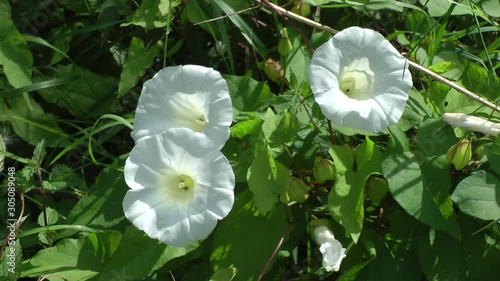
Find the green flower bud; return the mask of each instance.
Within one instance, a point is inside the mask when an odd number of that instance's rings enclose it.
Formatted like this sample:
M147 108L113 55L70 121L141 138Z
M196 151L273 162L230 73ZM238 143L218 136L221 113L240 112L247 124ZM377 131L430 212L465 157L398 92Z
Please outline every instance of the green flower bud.
M331 160L327 159L322 159L317 162L316 163L313 172L315 180L319 183L323 183L329 180L334 180L335 178L336 169L334 164Z
M275 82L279 80L282 80L284 76L284 71L279 63L269 58L268 58L264 64L264 71L267 76L273 81Z
M279 52L281 56L286 56L292 52L293 46L288 36L287 29L285 28L284 27L281 31L281 38L278 45L278 52Z
M309 16L311 12L310 10L310 6L308 3L301 0L299 1L297 1L297 2L291 10L291 12L298 14L304 17L305 17Z
M462 139L456 144L451 147L450 148L447 153L446 156L447 161L455 166L456 170L460 170L464 168L471 159L472 155L471 148L472 147L471 142L469 139Z
M301 180L297 178L293 177L291 178L288 189L288 194L290 201L295 201L300 203L305 202L309 195L308 192L310 188Z

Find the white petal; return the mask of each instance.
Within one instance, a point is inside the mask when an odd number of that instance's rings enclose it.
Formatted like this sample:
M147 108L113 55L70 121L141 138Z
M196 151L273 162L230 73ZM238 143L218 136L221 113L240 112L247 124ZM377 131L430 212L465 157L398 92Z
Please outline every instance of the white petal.
M500 132L500 123L496 123L477 117L460 113L444 113L442 116L445 122L453 126L454 126L469 130L474 131L493 136L497 136Z
M406 59L380 34L372 30L355 27L350 27L338 33L315 51L309 69L309 81L316 100L325 116L336 125L372 132L380 132L390 125L398 122L401 117L408 98L408 93L412 84L411 75L407 68ZM368 76L369 80L357 81L362 87L363 95L350 93L348 88L345 94L340 88L341 83L352 80L341 80L345 73L349 74L354 71L367 74L347 75L348 78ZM365 81L370 83L365 85Z
M232 121L232 105L227 84L220 74L211 68L193 65L167 67L158 72L154 77L145 83L137 106L132 137L136 142L146 136L158 134L172 128L188 128L194 131L204 133L216 143L218 147L222 147L229 137L229 134L214 134L213 132L223 132L228 131Z
M125 215L136 227L144 231L151 237L173 246L185 246L197 240L207 237L215 227L218 219L225 217L233 207L235 178L228 161L213 142L200 133L197 133L185 128L174 128L157 135L145 137L138 141L125 165L125 174L126 182L132 188L126 194L123 204Z

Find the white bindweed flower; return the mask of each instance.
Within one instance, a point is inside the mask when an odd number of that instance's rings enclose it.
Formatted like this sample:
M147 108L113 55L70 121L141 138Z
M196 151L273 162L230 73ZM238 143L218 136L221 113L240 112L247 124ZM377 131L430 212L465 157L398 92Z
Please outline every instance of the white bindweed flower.
M142 230L152 238L157 239L171 246L182 247L208 236L214 229L218 221L226 216L230 211L234 202L234 193L235 177L229 162L214 143L201 134L185 128L174 128L160 134L144 138L137 142L126 162L124 171L126 182L130 188L123 201L123 208L126 216L137 228Z
M402 115L407 101L412 84L412 78L406 60L382 35L375 31L358 27L350 27L338 33L314 52L309 69L309 81L316 100L325 116L332 121L335 125L372 132L380 132L389 126L398 122Z
M338 271L343 258L345 258L345 250L339 241L335 239L333 234L329 228L325 226L319 226L314 228L313 232L315 242L320 245L320 251L323 256L322 264L324 268L328 271Z
M500 123L496 123L477 117L460 113L444 113L442 116L445 122L452 126L459 127L468 130L478 132L489 135L493 136L497 136L500 132Z
M187 65L183 66L167 67L160 71L151 79L144 83L136 111L134 125L134 130L131 134L136 143L142 137L161 133L171 128L187 128L204 134L221 148L230 136L229 128L233 117L232 104L227 84L220 73L211 68L194 65Z

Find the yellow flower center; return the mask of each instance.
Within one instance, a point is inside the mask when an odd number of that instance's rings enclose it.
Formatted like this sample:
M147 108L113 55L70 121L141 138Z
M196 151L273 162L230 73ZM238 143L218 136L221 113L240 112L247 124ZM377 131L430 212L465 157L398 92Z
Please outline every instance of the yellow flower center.
M359 58L361 59L356 59L349 65L345 67L341 73L341 77L339 85L342 92L349 97L354 99L361 100L367 99L371 97L370 93L373 88L374 74L371 70L369 66L369 62L367 58Z
M185 174L181 173L171 172L170 171L165 174L160 183L165 189L164 195L166 200L180 204L184 204L188 202L193 198L196 187L195 183L191 177Z

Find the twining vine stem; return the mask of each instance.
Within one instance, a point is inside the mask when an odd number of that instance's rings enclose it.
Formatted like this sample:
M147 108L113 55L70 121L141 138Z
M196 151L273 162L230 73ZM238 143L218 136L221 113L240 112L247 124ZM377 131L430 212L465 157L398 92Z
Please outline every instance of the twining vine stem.
M466 89L451 81L428 69L412 61L408 60L409 66L452 88L472 99L500 113L500 106ZM255 0L260 4L267 6L272 10L276 11L279 15L301 22L315 28L334 34L340 32L328 26L324 25L312 20L287 10L266 0Z

